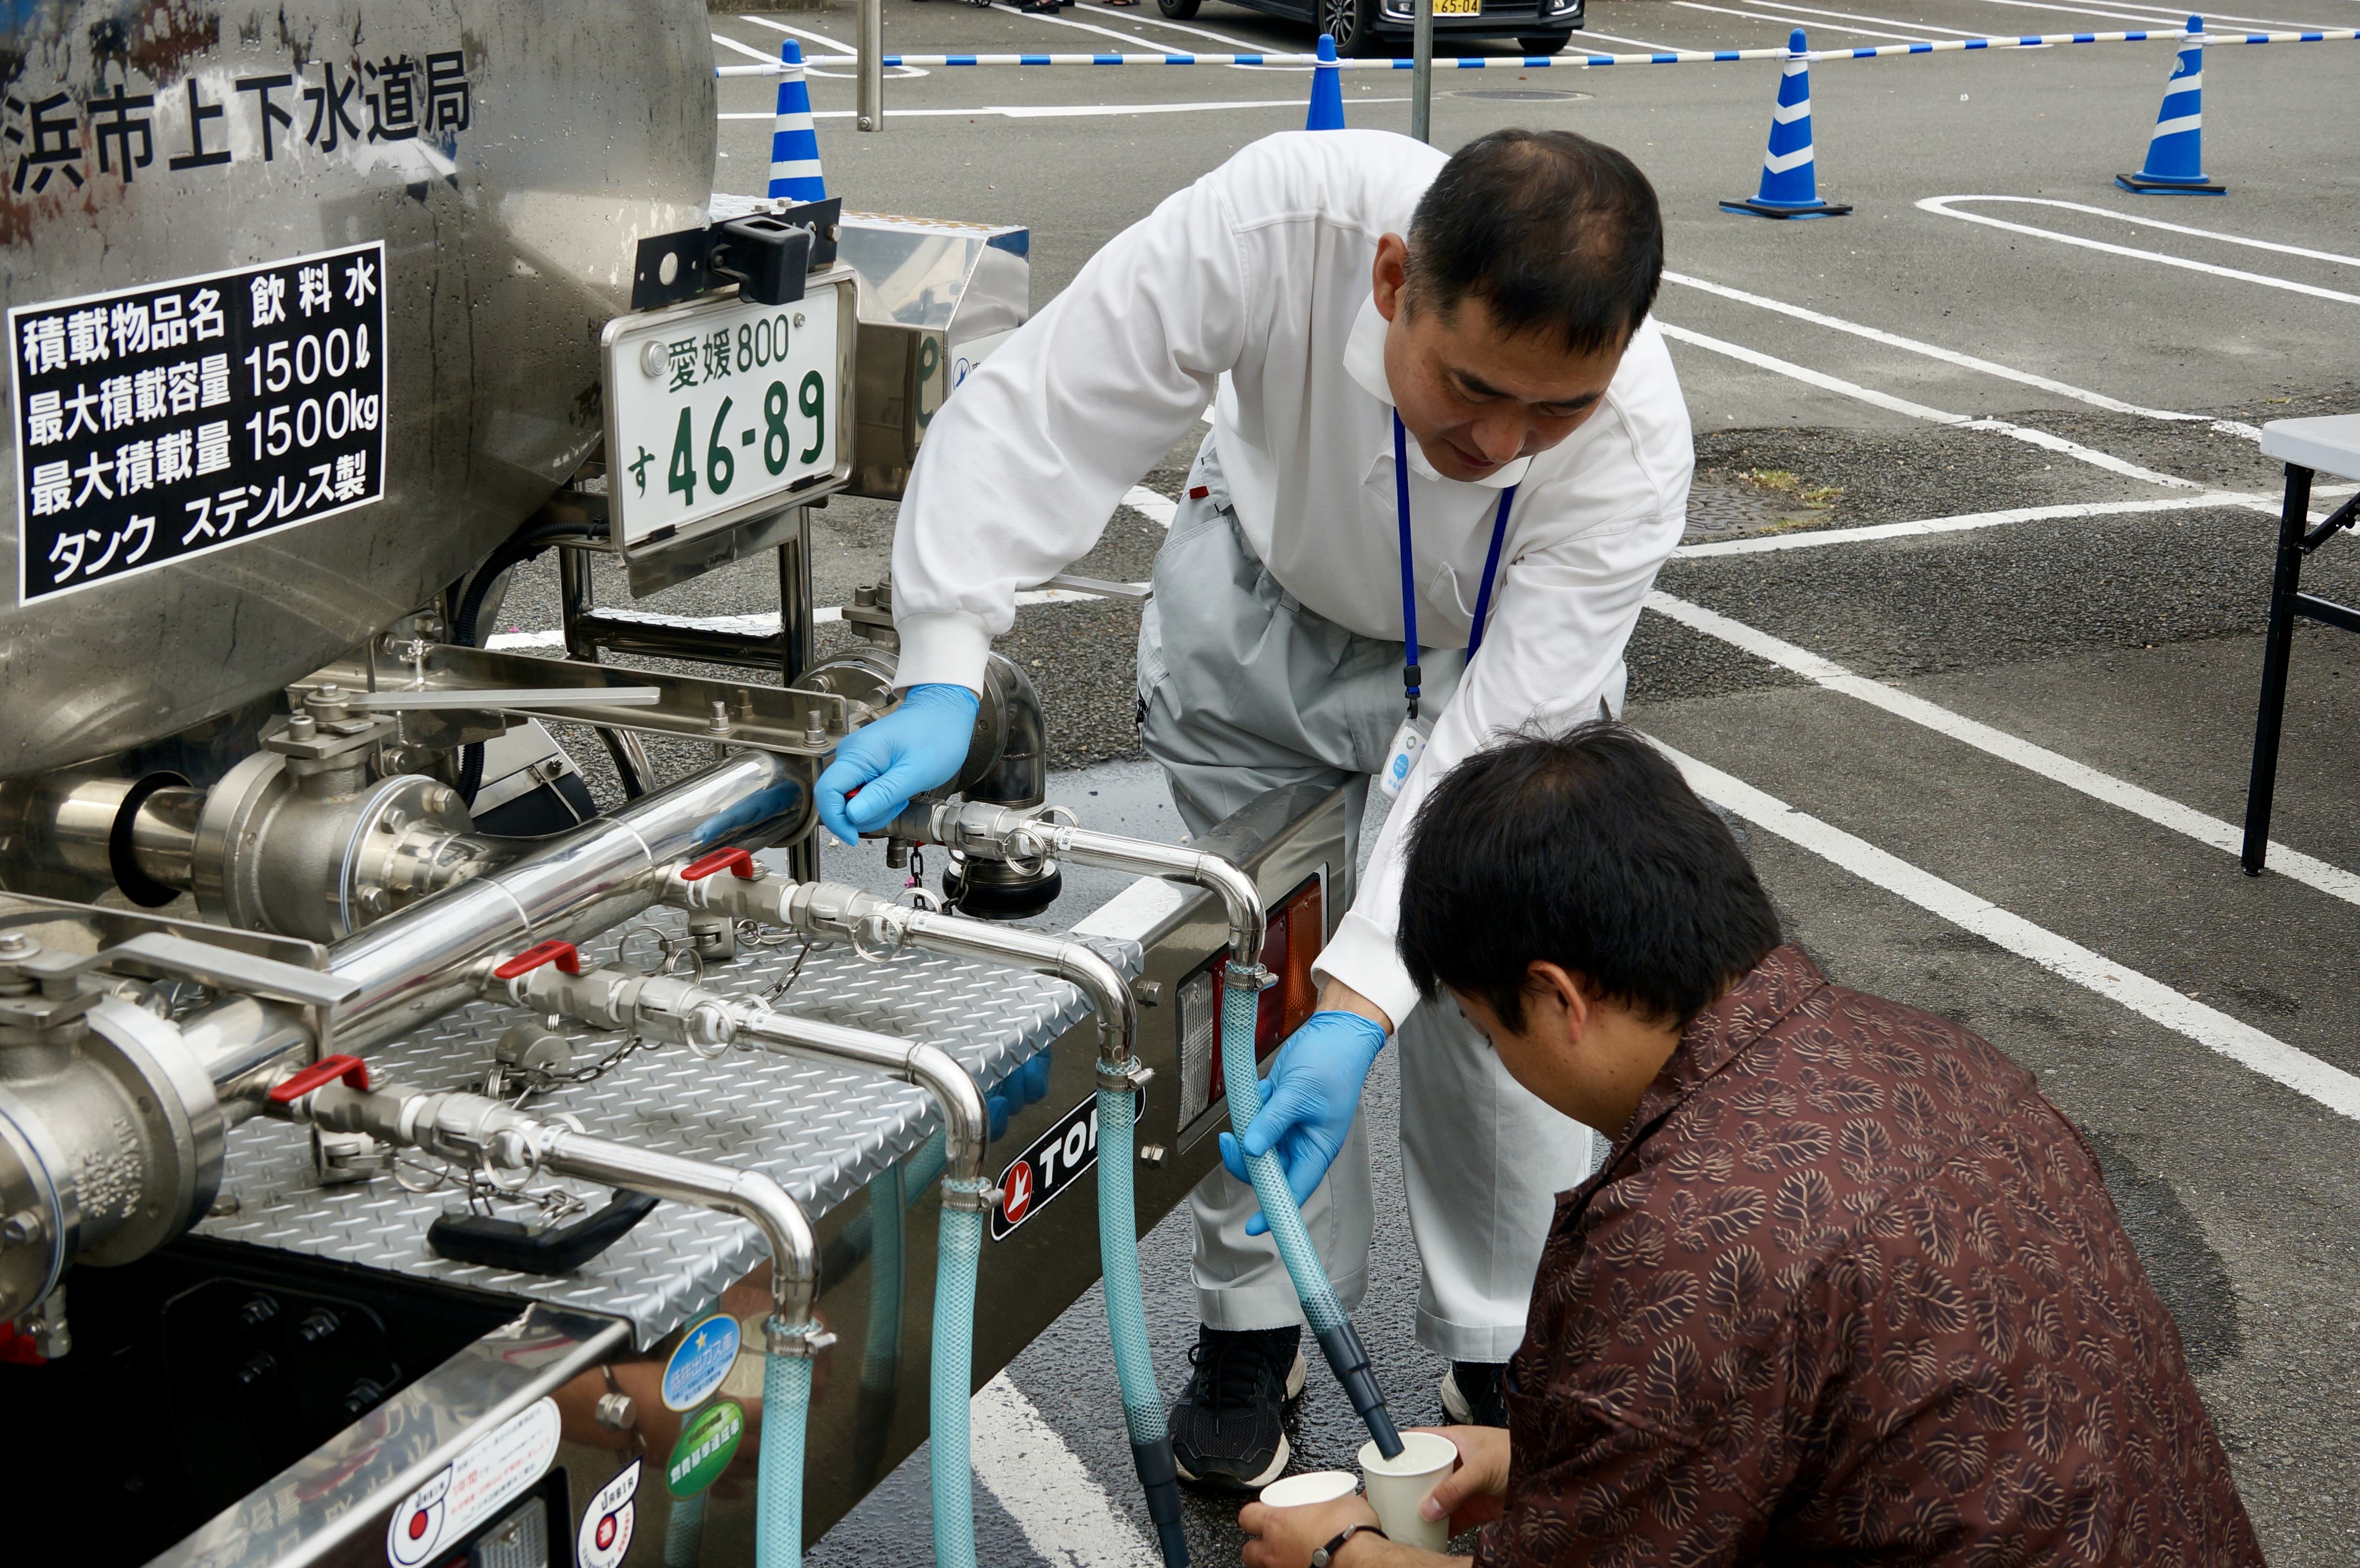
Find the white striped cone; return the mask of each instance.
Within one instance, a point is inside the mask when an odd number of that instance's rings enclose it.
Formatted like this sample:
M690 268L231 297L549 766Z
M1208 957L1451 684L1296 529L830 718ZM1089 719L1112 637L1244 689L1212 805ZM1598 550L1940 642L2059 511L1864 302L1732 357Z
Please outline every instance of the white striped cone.
M2167 85L2142 170L2135 175L2116 175L2117 186L2136 193L2166 193L2223 194L2226 187L2212 182L2202 171L2202 18L2191 15L2188 19L2190 40L2182 46Z
M799 43L791 38L781 42L781 59L785 68L777 90L771 163L768 196L801 203L820 201L826 197L807 84Z
M1789 57L1784 68L1765 158L1759 190L1755 198L1720 202L1723 211L1784 218L1808 218L1847 214L1852 208L1826 202L1817 195L1806 38L1801 28L1790 35Z

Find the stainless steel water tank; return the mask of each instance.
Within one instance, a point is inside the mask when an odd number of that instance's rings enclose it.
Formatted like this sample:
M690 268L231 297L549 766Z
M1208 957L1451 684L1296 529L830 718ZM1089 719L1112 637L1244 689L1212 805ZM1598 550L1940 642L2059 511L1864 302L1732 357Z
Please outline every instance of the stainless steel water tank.
M711 188L716 131L713 60L704 0L47 0L0 6L0 304L9 311L7 484L14 498L0 519L0 779L57 767L162 738L300 677L430 598L516 527L593 449L601 428L596 347L602 323L627 310L637 240L701 223Z

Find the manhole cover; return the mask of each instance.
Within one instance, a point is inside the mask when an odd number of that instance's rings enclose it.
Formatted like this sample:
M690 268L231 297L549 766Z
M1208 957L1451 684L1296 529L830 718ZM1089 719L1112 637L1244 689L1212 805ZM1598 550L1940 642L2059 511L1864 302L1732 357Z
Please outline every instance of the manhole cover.
M1560 101L1585 100L1594 96L1586 93L1541 90L1477 89L1454 91L1451 95L1464 98L1507 101Z

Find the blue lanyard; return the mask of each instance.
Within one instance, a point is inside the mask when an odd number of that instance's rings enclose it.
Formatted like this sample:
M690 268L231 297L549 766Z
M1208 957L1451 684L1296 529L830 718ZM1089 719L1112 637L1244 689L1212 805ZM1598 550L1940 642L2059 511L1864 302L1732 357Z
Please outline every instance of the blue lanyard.
M1393 421L1405 648L1404 687L1409 716L1418 717L1421 677L1416 615L1405 429L1396 412ZM1507 521L1516 485L1511 485L1501 495L1465 657L1470 666L1482 640Z

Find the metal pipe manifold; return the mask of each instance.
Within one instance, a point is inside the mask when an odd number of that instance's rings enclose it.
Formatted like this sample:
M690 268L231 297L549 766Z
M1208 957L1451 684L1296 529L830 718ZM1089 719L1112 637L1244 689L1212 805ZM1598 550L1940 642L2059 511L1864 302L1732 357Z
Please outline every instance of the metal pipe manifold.
M775 1012L759 1002L728 997L676 976L583 968L573 944L552 941L527 950L494 968L489 990L541 1013L557 1013L607 1029L629 1029L663 1043L683 1044L705 1056L716 1056L734 1047L762 1049L807 1060L862 1066L922 1088L933 1097L945 1116L946 1203L955 1207L987 1208L998 1199L983 1178L989 1117L981 1091L957 1060L937 1046Z
M1217 893L1223 902L1229 929L1230 972L1259 985L1269 979L1260 964L1268 920L1259 889L1250 874L1222 857L1189 848L1087 830L1063 816L1059 807L1021 809L974 802L945 802L907 807L889 831L895 837L944 845L972 856L1023 862L1050 857L1134 874L1178 879Z
M866 956L886 958L904 946L1017 967L1068 981L1092 1001L1099 1038L1100 1058L1133 1083L1138 1006L1129 983L1109 961L1084 942L904 904L840 883L800 883L769 877L749 855L731 850L665 872L661 881L663 901L691 911L716 912L819 939L848 942Z
M761 1231L770 1249L773 1309L769 1347L776 1353L810 1357L833 1341L814 1320L819 1261L814 1231L799 1204L769 1176L637 1148L588 1135L561 1123L527 1115L492 1099L464 1092L429 1093L393 1086L369 1087L366 1065L352 1057L333 1057L282 1080L267 1096L267 1115L333 1131L354 1132L489 1171L545 1171L711 1209L749 1220Z

